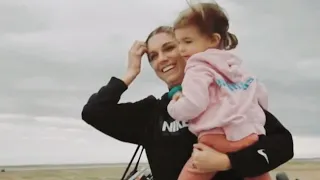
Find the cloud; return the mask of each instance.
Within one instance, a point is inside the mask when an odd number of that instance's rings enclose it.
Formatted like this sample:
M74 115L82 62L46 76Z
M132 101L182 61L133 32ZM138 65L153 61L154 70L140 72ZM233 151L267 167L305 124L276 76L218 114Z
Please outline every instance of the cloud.
M123 143L110 138L90 127L85 125L82 121L73 118L53 117L33 117L21 114L0 114L0 140L3 144L0 155L0 161L2 165L37 164L83 163L113 163L126 162L130 159L136 145ZM312 149L306 147L319 141L319 137L309 136L294 136L295 154L295 158L304 158L319 157L320 149L316 147ZM146 156L144 155L141 161L146 162ZM5 121L13 118L16 121ZM23 152L18 150L23 148ZM10 133L10 139L7 137ZM113 152L119 152L116 154ZM86 154L92 154L89 156Z
M27 118L29 116L22 114L0 114L0 120L7 120L14 119L14 120Z
M79 119L72 118L60 117L43 117L39 116L41 117L34 117L35 120L41 123L51 124L56 125L62 124L66 126L68 125L72 125L73 127L78 126L82 126L87 127L87 126L83 121L79 121Z
M27 4L16 1L13 3L9 1L1 1L0 4L0 23L1 21L0 29L0 33L24 33L44 30L44 29L48 28L48 18L45 14L38 11L33 11L33 10L29 8Z

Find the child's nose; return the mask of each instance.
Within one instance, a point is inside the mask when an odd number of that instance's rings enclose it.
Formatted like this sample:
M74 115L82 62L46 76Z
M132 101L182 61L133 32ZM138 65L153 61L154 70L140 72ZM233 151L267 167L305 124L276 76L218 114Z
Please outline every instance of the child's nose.
M186 49L183 45L179 45L179 49L180 53L184 53L186 50Z

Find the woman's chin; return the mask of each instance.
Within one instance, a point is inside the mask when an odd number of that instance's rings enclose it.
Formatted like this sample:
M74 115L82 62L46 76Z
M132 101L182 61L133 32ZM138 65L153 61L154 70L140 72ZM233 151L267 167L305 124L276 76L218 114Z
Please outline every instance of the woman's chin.
M181 79L180 76L177 75L173 76L173 75L171 76L167 78L166 78L165 82L166 82L169 88L173 87L177 85L181 85L182 81L182 77Z

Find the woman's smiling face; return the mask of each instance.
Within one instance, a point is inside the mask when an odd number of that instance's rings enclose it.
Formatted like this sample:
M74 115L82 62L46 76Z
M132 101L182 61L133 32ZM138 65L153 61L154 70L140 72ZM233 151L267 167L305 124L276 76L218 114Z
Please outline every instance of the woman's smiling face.
M169 88L177 85L181 84L184 75L185 61L179 52L177 40L174 37L173 33L164 32L160 32L150 37L147 44L148 50L148 57L151 65L158 77L162 80L167 84Z

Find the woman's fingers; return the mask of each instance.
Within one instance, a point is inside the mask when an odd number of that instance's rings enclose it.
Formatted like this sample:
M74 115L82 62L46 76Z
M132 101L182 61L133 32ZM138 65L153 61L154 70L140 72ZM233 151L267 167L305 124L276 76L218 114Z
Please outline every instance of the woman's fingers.
M145 45L140 45L138 48L137 53L137 55L142 56L145 52L146 54L147 48Z
M147 48L146 47L145 43L141 41L135 41L129 51L128 62L128 69L127 71L134 76L135 76L140 73L141 67L141 59L143 55L146 51Z
M130 52L132 55L141 56L142 56L144 52L145 52L147 48L146 49L146 44L144 42L140 41L135 41L130 50Z
M194 149L201 150L199 151L208 150L212 150L212 148L202 143L198 143L193 145Z
M205 173L212 172L212 171L207 169L203 169L199 167L198 168L199 162L194 160L189 163L191 163L188 168L188 171L195 173Z
M198 149L194 149L191 156L193 158L191 159L196 159L198 156L199 150Z
M187 169L189 170L188 171L195 173L205 173L205 171L195 168L191 167Z

